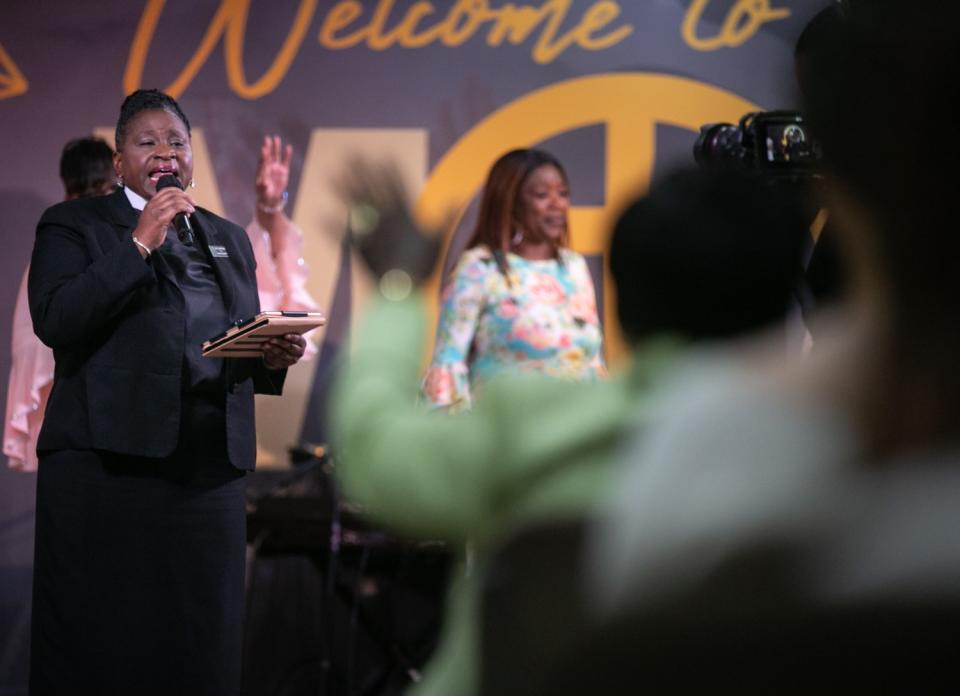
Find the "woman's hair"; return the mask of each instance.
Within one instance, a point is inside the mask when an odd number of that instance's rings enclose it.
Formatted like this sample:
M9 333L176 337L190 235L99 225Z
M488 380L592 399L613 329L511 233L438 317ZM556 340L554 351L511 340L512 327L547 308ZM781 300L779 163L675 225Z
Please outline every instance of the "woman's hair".
M552 155L542 150L530 148L510 150L495 162L488 175L484 188L475 229L468 243L467 249L484 244L493 251L499 268L506 276L507 272L506 252L510 249L511 239L517 226L521 224L520 215L521 200L520 195L523 184L534 171L544 165L551 165L557 169L566 182L567 176L560 162Z
M67 198L87 197L100 194L109 186L117 180L113 164L113 151L104 140L94 137L86 137L72 140L65 145L61 155L59 172Z
M122 103L115 133L116 146L119 151L122 147L126 133L126 128L130 121L142 111L159 109L167 111L181 120L190 135L191 129L189 121L175 100L167 94L155 89L146 90L142 89L130 94Z

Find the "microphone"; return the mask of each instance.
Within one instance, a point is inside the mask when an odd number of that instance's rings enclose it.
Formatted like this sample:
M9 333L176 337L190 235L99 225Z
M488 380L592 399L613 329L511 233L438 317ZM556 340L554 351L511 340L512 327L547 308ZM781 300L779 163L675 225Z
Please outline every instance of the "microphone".
M178 213L173 220L173 224L180 242L188 246L192 245L194 237L191 223L188 216L183 213ZM165 174L158 179L156 187L158 192L164 188L175 187L183 191L182 183L177 176L170 174Z

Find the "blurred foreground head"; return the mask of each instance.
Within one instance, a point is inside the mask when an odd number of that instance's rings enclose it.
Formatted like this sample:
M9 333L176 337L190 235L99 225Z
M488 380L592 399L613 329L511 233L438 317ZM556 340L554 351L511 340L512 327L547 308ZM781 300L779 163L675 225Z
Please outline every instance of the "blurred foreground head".
M957 169L950 152L953 143L948 137L960 92L960 43L956 38L960 16L957 4L937 1L849 0L832 13L823 43L812 50L803 85L806 112L823 145L829 171L856 224L851 226L854 262L861 279L871 282L870 292L880 292L896 323L925 331L938 315L952 314L960 278L943 260L958 258L960 245L952 199L956 191Z
M737 174L692 170L678 172L653 187L648 195L629 206L617 221L611 242L610 265L617 288L618 315L628 339L633 343L655 334L672 334L693 341L722 340L765 329L784 319L800 270L800 255L805 231L797 218L784 214L786 193L757 178Z
M843 4L841 22L830 31L834 37L815 52L804 86L805 111L822 144L837 216L853 273L855 309L873 322L860 354L865 362L860 399L866 438L875 450L889 452L958 438L960 431L960 374L954 364L960 345L960 333L955 329L960 298L960 276L952 266L960 254L955 207L958 174L949 137L960 92L960 43L956 39L960 9L956 3L934 1L850 0Z

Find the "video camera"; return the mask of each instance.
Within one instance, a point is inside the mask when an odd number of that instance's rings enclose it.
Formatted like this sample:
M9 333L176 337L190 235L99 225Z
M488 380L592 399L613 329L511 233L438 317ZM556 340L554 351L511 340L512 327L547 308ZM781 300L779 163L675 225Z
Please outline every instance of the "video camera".
M694 147L694 158L701 167L737 170L781 177L802 178L815 177L820 173L821 152L819 146L810 133L800 113L792 111L751 112L742 117L737 126L726 123L715 123L702 126Z

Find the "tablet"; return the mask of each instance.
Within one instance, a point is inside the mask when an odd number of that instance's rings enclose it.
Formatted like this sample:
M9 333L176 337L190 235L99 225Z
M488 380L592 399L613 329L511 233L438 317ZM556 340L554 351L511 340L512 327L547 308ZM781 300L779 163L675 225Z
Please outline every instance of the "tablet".
M202 355L206 357L263 357L263 344L272 337L291 333L302 334L325 324L325 316L320 312L292 311L266 311L232 326L223 333L202 343Z

